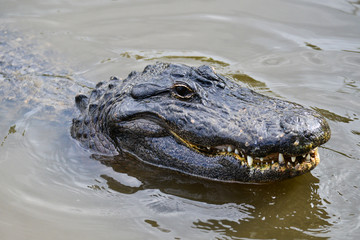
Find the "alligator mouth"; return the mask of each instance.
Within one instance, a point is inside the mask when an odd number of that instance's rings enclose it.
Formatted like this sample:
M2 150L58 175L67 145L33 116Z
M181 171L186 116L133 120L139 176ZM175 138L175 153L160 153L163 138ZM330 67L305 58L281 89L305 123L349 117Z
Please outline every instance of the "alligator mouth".
M303 173L310 171L318 165L320 161L320 157L318 151L318 147L315 148L304 154L300 155L293 155L286 153L272 153L266 156L262 157L251 156L246 154L234 146L227 144L215 146L201 146L193 144L172 132L172 134L189 148L194 150L202 154L210 157L223 156L230 156L235 158L240 161L242 166L250 169L264 171L271 170L284 172L282 171L289 171L287 170Z
M274 170L277 168L283 168L290 170L294 170L303 172L312 169L320 163L320 159L317 147L313 149L307 153L302 155L295 156L285 153L273 153L268 155L264 157L254 157L243 153L233 146L231 145L224 145L213 147L201 147L193 145L192 148L203 154L211 156L224 155L229 155L234 157L240 161L243 166L256 169L263 170Z

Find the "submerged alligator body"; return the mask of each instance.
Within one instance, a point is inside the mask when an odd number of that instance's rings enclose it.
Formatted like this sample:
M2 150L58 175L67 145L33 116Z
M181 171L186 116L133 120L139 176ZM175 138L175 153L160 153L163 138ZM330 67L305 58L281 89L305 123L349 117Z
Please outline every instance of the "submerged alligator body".
M74 119L71 129L71 136L80 141L82 145L104 155L130 154L143 161L158 166L173 169L188 174L223 181L254 182L272 182L300 175L313 169L320 161L317 147L330 139L330 129L325 119L316 112L294 103L264 96L246 88L241 87L234 81L218 74L211 67L203 66L196 68L182 65L158 63L146 67L143 72L132 72L124 81L114 77L108 82L100 82L89 96L80 94L76 96L75 101L80 113L79 117Z

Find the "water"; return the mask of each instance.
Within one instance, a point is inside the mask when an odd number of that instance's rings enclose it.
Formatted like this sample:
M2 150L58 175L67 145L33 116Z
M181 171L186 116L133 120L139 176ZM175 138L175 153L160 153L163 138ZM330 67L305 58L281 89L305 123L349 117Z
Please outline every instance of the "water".
M98 0L60 1L4 1L0 3L1 55L20 68L11 70L17 74L9 83L4 72L0 74L0 232L1 239L213 239L309 239L313 238L356 239L360 236L360 123L360 34L360 1L331 0L323 3L311 0L293 1L193 1L102 1ZM249 87L265 94L296 102L315 109L326 117L332 129L332 139L320 149L321 164L309 174L275 184L261 185L227 184L197 179L142 164L130 158L112 166L106 166L77 145L68 134L73 112L73 97L78 92L86 92L98 82L114 75L125 77L131 70L138 70L155 61L166 61L193 65L210 64L223 74L239 80Z

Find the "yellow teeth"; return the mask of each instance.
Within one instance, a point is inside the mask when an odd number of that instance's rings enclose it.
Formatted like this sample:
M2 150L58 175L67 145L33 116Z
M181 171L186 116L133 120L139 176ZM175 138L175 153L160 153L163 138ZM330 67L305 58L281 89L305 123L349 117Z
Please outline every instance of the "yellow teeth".
M252 166L253 162L253 158L251 156L247 156L247 162L249 166Z
M261 157L251 156L244 153L241 149L237 148L233 145L227 145L229 144L214 146L198 146L191 143L183 139L179 136L173 132L171 132L172 134L190 148L195 150L205 155L213 156L220 155L228 155L233 156L240 161L242 166L261 168L261 169L266 168L281 167L292 168L296 170L298 169L313 168L319 163L319 159L318 148L314 148L306 154L302 154L297 156L292 156L285 153L272 153L266 156Z
M279 153L278 162L281 164L285 162L284 157L282 153Z

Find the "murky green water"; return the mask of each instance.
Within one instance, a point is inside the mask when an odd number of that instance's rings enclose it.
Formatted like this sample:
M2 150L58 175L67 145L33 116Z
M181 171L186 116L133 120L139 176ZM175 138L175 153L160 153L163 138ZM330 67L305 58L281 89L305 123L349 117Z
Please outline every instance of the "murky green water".
M203 1L199 0L185 1L102 1L98 0L62 1L11 1L3 0L0 4L0 58L8 62L0 65L0 239L247 239L309 239L314 238L357 239L360 235L360 47L360 1L333 0L323 2L310 0L294 1ZM124 77L132 70L138 70L155 61L166 61L194 65L211 64L218 72L240 80L249 87L265 94L296 102L318 110L328 119L333 133L331 140L319 149L322 163L309 174L279 183L266 185L227 184L196 179L146 165L131 159L123 160L117 165L109 167L90 157L90 153L77 145L70 137L69 128L74 115L73 98L77 92L86 92L97 82L113 75Z

